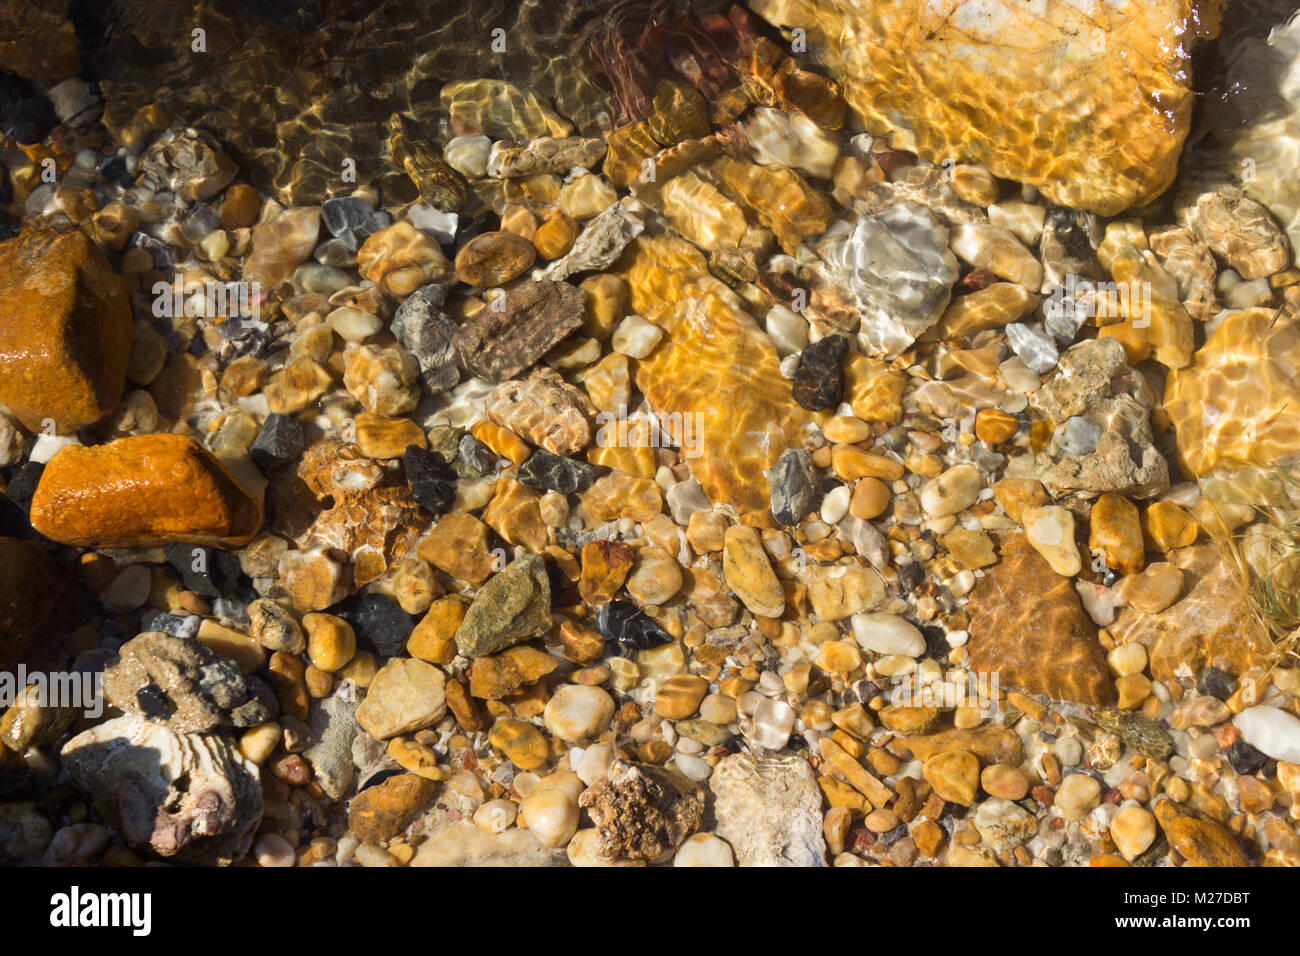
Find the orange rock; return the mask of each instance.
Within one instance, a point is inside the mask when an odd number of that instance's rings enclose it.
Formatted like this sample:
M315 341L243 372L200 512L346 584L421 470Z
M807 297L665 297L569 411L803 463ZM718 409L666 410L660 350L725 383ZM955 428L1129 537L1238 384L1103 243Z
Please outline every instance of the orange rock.
M487 545L487 526L471 514L456 513L445 516L417 547L418 556L454 578L478 586L494 572L494 559Z
M32 501L31 516L33 527L56 542L91 547L148 547L179 541L223 546L244 544L255 535L261 525L261 504L243 489L219 461L188 436L174 434L128 436L97 447L69 446L58 452L46 466Z
M1243 867L1249 864L1238 840L1232 833L1217 824L1179 812L1171 800L1163 799L1154 806L1154 814L1171 847L1187 859L1187 865L1197 867Z
M539 506L540 494L511 478L502 477L497 483L493 497L483 512L483 521L510 544L523 546L533 553L539 553L546 547L548 534Z
M620 542L593 540L584 545L581 554L581 576L579 582L579 591L585 601L593 605L604 604L611 600L625 581L635 561L635 556L630 546Z
M752 10L775 27L806 29L807 48L843 85L844 96L873 135L888 135L893 146L911 151L936 164L950 158L982 161L995 175L1037 185L1052 202L1110 215L1158 196L1172 182L1192 111L1189 52L1195 40L1217 34L1222 4L1215 0L1161 0L1104 9L1053 0L1035 6L1030 17L1022 5L996 0L925 4L901 0L753 0Z
M636 382L668 432L683 449L686 462L712 502L730 504L742 513L768 511L770 488L764 474L788 447L798 447L811 415L792 401L789 382L780 376L778 353L731 290L708 274L702 255L682 240L637 238L625 253L634 309L669 333L651 355L637 363Z
M0 398L30 431L43 431L49 419L58 433L65 434L99 421L115 409L123 393L132 333L131 313L124 285L98 247L79 231L59 234L34 229L0 244Z

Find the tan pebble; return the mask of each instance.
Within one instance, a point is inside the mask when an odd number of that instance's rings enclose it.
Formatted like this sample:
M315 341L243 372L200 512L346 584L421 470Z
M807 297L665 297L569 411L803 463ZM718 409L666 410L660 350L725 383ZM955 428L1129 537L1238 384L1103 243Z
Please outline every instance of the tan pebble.
M922 768L925 779L930 783L936 793L945 800L969 807L973 803L979 782L980 774L979 761L973 753L963 750L953 750L934 755L925 761Z
M1101 787L1097 780L1087 774L1076 773L1069 775L1062 781L1053 797L1053 805L1060 808L1067 820L1080 820L1092 809L1098 805L1101 793Z
M1131 674L1116 678L1115 685L1118 700L1116 705L1119 710L1132 710L1139 706L1147 699L1151 692L1151 681L1143 674Z
M655 709L661 716L671 719L687 719L695 713L708 690L708 682L701 677L687 674L679 674L670 678L659 687L655 699Z
M303 625L307 633L307 648L312 664L324 672L331 673L342 669L352 658L356 651L356 638L350 623L334 615L319 613L310 613L303 616Z
M862 479L855 485L850 504L850 515L861 520L871 520L883 514L889 506L891 495L888 485L877 477L867 477Z
M1018 419L1013 415L994 408L981 409L976 415L975 424L975 434L978 439L990 445L1005 443L1015 436L1020 424Z
M999 764L995 764L984 768L980 776L981 787L991 796L1011 800L1019 800L1025 796L1029 788L1029 779L1019 768Z

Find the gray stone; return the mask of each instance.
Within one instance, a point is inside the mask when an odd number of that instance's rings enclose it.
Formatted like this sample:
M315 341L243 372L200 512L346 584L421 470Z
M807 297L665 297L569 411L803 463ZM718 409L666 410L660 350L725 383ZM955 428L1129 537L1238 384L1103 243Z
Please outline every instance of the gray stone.
M786 526L794 526L812 509L816 490L814 473L810 452L804 449L789 449L781 454L776 464L766 474L770 487L770 506L772 515L777 522Z
M453 388L460 382L460 374L452 341L458 327L446 314L441 307L446 297L446 287L431 283L419 289L411 295L398 307L391 324L392 333L415 358L420 368L420 378L429 394L436 394Z
M562 280L579 273L604 269L615 261L627 246L645 228L640 216L644 208L637 200L627 197L609 207L593 218L579 235L569 253L552 263L542 274L545 279Z
M1034 372L1041 375L1055 368L1059 360L1059 353L1056 345L1051 336L1035 326L1022 323L1011 323L1005 327L1008 343L1017 356Z
M516 560L487 581L474 598L456 635L459 652L466 657L477 657L495 653L520 642L540 635L551 627L550 588L543 560L537 555L527 555Z
M355 717L357 698L355 684L345 679L331 696L312 703L309 714L309 725L317 741L302 753L312 767L315 779L330 798L340 800L354 782L356 769L353 758L353 741L360 729Z

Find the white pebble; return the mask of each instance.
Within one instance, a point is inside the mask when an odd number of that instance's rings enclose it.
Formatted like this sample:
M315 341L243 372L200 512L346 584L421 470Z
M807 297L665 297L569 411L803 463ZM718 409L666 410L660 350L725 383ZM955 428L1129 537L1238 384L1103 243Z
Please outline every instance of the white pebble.
M638 315L629 315L621 322L612 335L611 344L614 351L634 359L643 359L650 355L663 337L663 330L653 323Z
M851 489L845 485L839 485L824 497L820 513L823 521L830 525L835 525L847 514L851 496Z
M254 846L254 856L259 866L264 867L293 867L295 860L295 855L292 846L280 835L273 833L263 833L257 839Z
M735 865L732 850L728 843L715 835L707 833L697 833L683 842L676 852L673 861L673 867L731 867Z

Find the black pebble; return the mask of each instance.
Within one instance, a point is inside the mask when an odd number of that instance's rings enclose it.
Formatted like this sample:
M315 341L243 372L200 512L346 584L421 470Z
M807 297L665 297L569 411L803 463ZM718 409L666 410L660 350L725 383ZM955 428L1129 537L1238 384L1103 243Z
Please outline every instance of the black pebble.
M401 652L416 622L415 618L403 611L397 603L385 595L375 592L367 592L348 600L336 613L349 622L360 642L366 643L378 654L385 657L395 656Z
M926 656L941 661L946 661L948 656L952 649L946 639L944 628L931 625L922 625L920 629L926 643Z
M1269 760L1268 756L1243 740L1237 740L1226 749L1229 762L1236 773L1244 775L1252 775L1259 771Z
M58 123L58 119L49 100L39 87L16 75L0 71L0 131L20 143L29 145L41 142Z
M925 571L918 562L899 566L897 570L899 583L904 593L914 590L922 583L925 577Z
M517 478L524 485L542 490L555 491L564 494L572 494L586 489L594 482L595 474L591 466L572 458L556 455L543 449L537 449L518 469Z
M144 717L151 720L164 721L170 717L172 712L172 707L165 694L157 685L150 684L139 689L136 694L137 702Z
M799 366L792 379L792 394L795 401L804 408L813 411L832 409L840 403L843 385L843 373L841 364L849 348L849 339L842 335L831 335L805 348L801 354Z
M186 589L206 597L219 597L232 594L236 588L241 574L241 570L237 557L231 552L189 544L178 543L168 546L165 552L168 562L180 573Z
M601 607L597 615L597 630L609 641L615 641L630 651L648 650L671 642L673 638L668 632L632 604L622 601L611 601Z
M404 471L414 499L425 510L435 517L441 516L451 505L455 497L455 483L458 477L440 453L430 451L411 445L406 448L401 459Z
M267 417L257 437L250 448L251 457L264 469L270 469L282 466L294 460L302 454L305 446L305 439L302 427L295 421L287 416L277 413L271 413Z
M1197 681L1197 688L1200 694L1211 696L1225 702L1235 690L1236 682L1232 676L1220 669L1212 666L1207 666L1200 674Z
M466 477L477 477L491 473L496 470L497 455L481 441L467 433L461 437L458 447L458 461L463 463L478 474Z
M31 502L44 469L45 464L36 462L28 462L15 471L6 488L5 493L10 500L21 509L25 516L30 514Z

